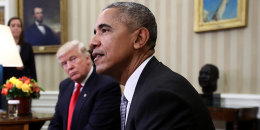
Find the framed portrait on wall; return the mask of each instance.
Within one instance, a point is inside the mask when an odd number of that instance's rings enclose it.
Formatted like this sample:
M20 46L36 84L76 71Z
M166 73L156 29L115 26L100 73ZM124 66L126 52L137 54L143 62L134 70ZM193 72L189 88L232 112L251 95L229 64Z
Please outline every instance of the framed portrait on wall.
M247 25L247 0L195 0L194 13L194 31L196 32L200 32L216 30L229 29L231 28L244 27Z
M60 45L66 41L67 39L67 10L66 12L67 6L67 1L65 0L17 0L18 6L18 16L23 20L24 24L24 33L25 41L29 43L33 46L34 53L56 53L56 52Z

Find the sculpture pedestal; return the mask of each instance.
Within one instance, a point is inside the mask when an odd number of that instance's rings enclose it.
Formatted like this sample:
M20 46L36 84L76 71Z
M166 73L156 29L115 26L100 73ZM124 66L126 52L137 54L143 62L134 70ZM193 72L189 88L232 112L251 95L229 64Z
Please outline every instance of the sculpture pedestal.
M207 106L220 106L221 104L221 99L220 94L200 94L200 95L202 98L204 102Z

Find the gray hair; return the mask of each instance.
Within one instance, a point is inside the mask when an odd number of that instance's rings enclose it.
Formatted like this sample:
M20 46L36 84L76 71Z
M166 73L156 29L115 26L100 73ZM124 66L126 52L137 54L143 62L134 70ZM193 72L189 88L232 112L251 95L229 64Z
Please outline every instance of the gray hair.
M155 18L153 14L148 8L141 4L133 2L116 2L114 3L113 3L104 8L103 10L110 8L115 8L119 9L119 14L118 19L127 25L129 29L134 30L138 29L139 28L144 27L148 29L150 36L147 42L148 46L150 46L151 49L155 49L154 48L156 44L157 34L157 24Z
M88 50L86 48L83 43L77 40L72 40L74 41L69 41L67 42L59 48L56 54L57 59L61 56L63 55L72 49L76 47L78 48L78 52L84 56L87 57L89 54Z

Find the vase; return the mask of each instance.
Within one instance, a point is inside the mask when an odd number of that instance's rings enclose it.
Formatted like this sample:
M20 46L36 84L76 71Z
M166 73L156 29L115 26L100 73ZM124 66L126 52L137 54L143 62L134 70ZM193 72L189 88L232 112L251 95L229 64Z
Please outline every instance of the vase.
M32 99L29 97L17 97L13 99L21 101L20 102L18 105L18 116L25 116L33 114L31 112L31 107Z

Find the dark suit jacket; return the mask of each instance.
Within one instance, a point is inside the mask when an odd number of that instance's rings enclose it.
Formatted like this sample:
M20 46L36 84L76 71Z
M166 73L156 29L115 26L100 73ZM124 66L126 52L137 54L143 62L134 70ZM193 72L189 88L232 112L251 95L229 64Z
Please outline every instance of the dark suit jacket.
M167 67L161 63L160 63L154 56L148 63L141 74L137 84L130 108L129 114L127 119L126 130L211 130L215 129L206 106L204 104L199 95L189 82L185 78L174 72Z
M46 33L45 35L42 34L35 23L34 24L30 26L30 27L25 30L25 38L27 42L32 43L30 44L34 46L45 45L58 45L60 44L60 40L59 39L48 26L44 25L43 25L45 29Z
M120 130L120 99L121 95L120 88L119 84L113 79L107 76L95 74L97 73L93 72L85 84L83 88L77 101L72 119L71 126L71 130ZM68 109L74 86L74 82L68 78L60 83L60 88L58 100L56 105L55 112L54 116L49 126L48 130L66 130L67 126Z

